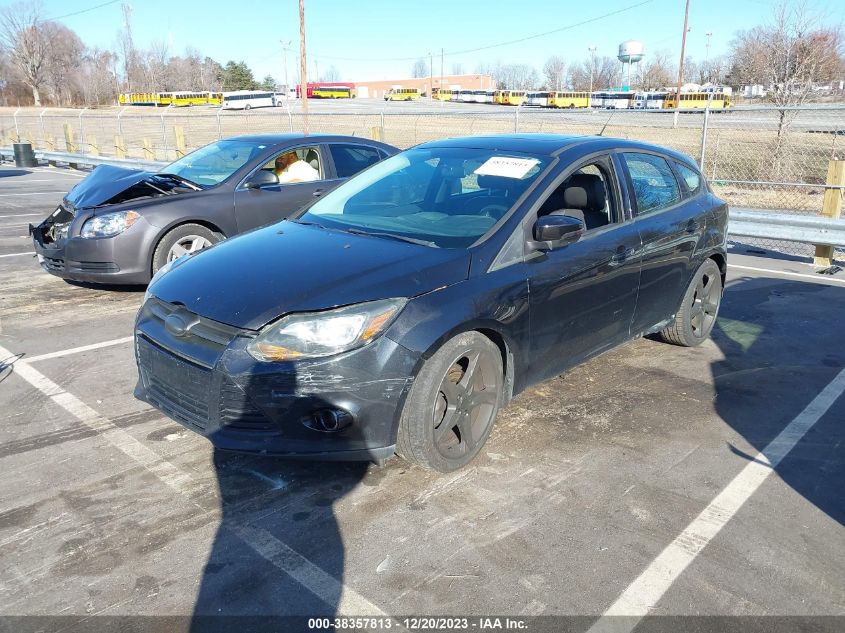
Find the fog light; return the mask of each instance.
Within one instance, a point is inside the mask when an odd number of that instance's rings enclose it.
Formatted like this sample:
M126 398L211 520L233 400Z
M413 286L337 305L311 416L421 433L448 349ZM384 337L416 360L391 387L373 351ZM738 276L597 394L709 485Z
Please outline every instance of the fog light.
M319 409L302 418L301 422L308 428L321 432L332 433L340 432L352 424L353 420L352 414L342 409Z

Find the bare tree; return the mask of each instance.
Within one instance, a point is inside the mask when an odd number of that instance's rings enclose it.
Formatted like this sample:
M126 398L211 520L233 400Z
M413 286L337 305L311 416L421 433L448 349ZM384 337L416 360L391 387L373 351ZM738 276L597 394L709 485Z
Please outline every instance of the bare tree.
M561 91L566 83L566 65L564 59L556 55L552 55L546 62L543 68L543 72L546 78L548 90Z
M582 91L588 90L591 84L590 79L592 74L592 87L597 90L610 88L617 82L619 75L619 63L615 58L605 57L592 59L588 58L581 62L570 65L569 80L574 90Z
M523 90L536 88L539 83L539 77L536 70L532 66L525 64L505 64L497 63L496 67L492 70L492 75L499 89Z
M648 61L643 68L642 77L642 88L646 91L664 89L671 85L677 76L677 70L669 51L664 49L657 51L650 55Z
M332 65L326 70L324 72L321 78L321 81L332 83L341 81L341 75L339 71L336 67Z
M782 157L788 130L797 112L791 108L801 105L811 96L816 85L830 80L841 70L842 48L842 33L840 28L823 25L820 16L810 13L803 4L789 4L784 2L776 9L771 22L737 34L733 42L733 55L731 72L732 82L739 84L763 84L768 90L768 99L780 108L776 139L772 154L772 169L774 177L784 177Z
M53 101L58 105L70 106L73 102L74 96L78 93L77 74L85 49L84 45L76 33L66 26L53 22L44 22L41 26L45 36L50 43L49 50L47 56L46 84L50 91Z
M18 3L0 10L0 46L5 52L12 67L27 86L31 89L34 105L40 106L41 102L39 90L46 80L49 50L50 46L40 19L41 5L37 3Z
M772 22L737 34L733 42L733 52L731 73L733 81L742 84L762 84L769 89L769 98L776 105L786 107L800 105L810 97L816 84L829 81L841 70L842 46L842 32L839 27L823 26L820 17L809 12L804 5L783 3L776 10Z
M461 75L465 74L465 69L463 64L459 62L452 64L451 69L451 75Z
M424 58L418 58L414 63L412 67L411 74L413 78L421 78L429 76L429 72L428 65Z

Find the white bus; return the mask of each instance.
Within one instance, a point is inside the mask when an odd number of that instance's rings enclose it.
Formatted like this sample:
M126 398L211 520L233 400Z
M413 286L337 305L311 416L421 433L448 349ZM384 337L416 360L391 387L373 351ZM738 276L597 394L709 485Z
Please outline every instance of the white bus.
M548 107L549 105L550 92L528 92L526 95L526 99L524 103L527 106L531 106Z
M274 93L269 91L253 91L241 90L243 91L223 92L223 98L222 109L239 109L248 110L252 108L263 107L273 107L276 102Z
M479 90L475 90L473 93L473 102L478 103L493 103L493 91Z

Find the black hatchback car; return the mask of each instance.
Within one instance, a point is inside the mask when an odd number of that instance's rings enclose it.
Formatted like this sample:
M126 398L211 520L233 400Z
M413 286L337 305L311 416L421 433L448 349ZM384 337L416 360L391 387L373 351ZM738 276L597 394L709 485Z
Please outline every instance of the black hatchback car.
M400 150L389 145L352 136L287 134L259 134L222 139L200 148L155 172L100 165L65 196L58 208L39 225L30 227L34 248L44 271L69 280L113 284L145 284L162 265L186 253L198 251L223 239L266 224L279 221L345 179ZM293 177L286 168L288 162L297 162L298 177Z
M291 218L173 262L154 279L136 322L136 353L140 375L136 395L223 448L288 456L382 460L395 453L440 472L467 465L486 441L499 411L516 393L627 340L652 332L677 345L695 346L707 338L717 316L725 275L727 205L712 193L696 165L683 154L639 142L597 137L518 135L438 140L397 154L359 174Z

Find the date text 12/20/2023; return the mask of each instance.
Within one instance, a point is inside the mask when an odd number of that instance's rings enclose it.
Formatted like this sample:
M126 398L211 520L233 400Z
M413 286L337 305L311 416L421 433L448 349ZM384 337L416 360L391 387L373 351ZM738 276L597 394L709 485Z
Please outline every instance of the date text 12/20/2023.
M450 631L473 630L483 631L502 630L528 630L528 622L523 618L481 616L471 617L449 617L419 616L415 617L394 618L388 617L346 617L324 618L309 618L307 627L311 630L365 630L370 631L392 629L394 625L410 631Z

